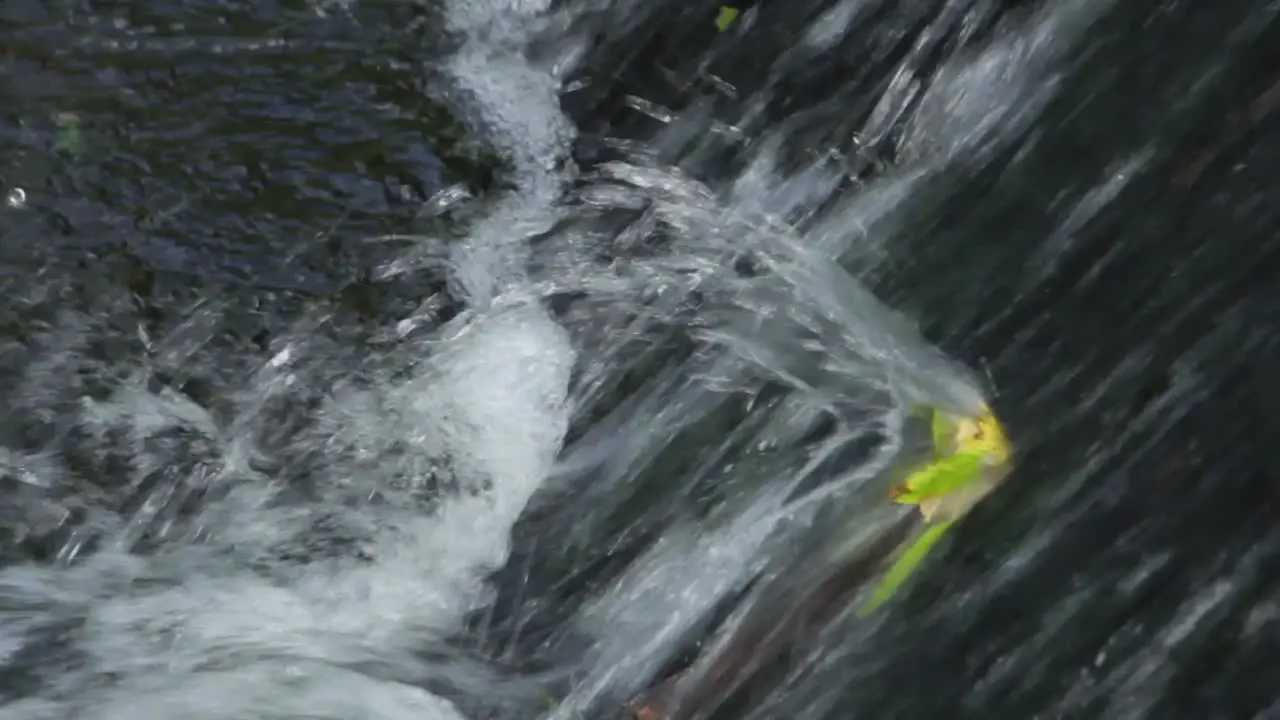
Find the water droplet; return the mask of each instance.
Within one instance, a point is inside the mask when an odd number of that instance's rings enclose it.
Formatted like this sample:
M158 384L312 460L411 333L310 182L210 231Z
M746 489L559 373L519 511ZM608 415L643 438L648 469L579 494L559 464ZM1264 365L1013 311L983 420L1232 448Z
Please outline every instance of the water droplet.
M13 188L7 193L5 202L8 207L18 209L25 207L27 199L25 191L21 188Z

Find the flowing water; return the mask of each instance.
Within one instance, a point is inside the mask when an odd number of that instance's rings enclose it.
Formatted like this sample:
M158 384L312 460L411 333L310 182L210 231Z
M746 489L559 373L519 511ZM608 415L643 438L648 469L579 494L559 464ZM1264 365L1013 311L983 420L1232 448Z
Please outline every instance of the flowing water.
M683 718L1273 718L1280 538L1275 532L1277 295L1278 6L1262 3L803 0L755 3L719 33L715 3L635 0L443 0L433 3L0 2L3 64L0 405L0 718L613 718L679 671ZM994 406L1019 452L1013 478L964 522L899 599L868 619L844 609L866 577L837 582L835 609L812 600L902 517L884 501L885 483L912 443L909 414L920 403L968 413ZM786 644L758 640L760 627L800 624Z

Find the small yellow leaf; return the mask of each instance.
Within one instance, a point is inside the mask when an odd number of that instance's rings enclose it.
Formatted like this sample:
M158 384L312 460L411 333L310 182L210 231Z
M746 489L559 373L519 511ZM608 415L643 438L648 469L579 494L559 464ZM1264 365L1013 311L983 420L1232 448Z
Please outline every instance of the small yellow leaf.
M981 451L967 451L936 459L912 472L895 492L893 499L900 504L917 504L923 499L942 496L955 491L980 478L984 465L985 453Z
M716 26L720 32L724 32L737 19L740 14L740 9L730 6L721 6L715 21Z

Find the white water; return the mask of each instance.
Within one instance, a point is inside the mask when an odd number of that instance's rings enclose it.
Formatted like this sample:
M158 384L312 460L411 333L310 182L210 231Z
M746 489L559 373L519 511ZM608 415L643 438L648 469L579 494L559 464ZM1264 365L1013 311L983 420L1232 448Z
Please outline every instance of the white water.
M911 142L932 141L917 162L828 216L803 238L779 218L828 194L837 179L818 171L783 177L766 142L751 170L724 192L716 192L643 155L604 170L593 191L617 207L637 198L650 203L653 223L675 231L674 248L658 257L598 271L584 269L580 254L602 239L574 229L553 232L548 261L537 275L529 272L530 240L564 220L565 162L574 131L557 104L563 78L575 55L575 38L561 38L556 63L529 62L527 44L564 26L545 14L551 2L450 0L445 16L462 42L446 66L448 103L511 165L514 190L487 201L466 237L446 243L451 288L469 307L453 324L422 337L410 333L399 346L343 378L305 328L246 376L231 415L213 412L175 394L150 390L143 371L125 380L107 401L81 403L77 421L107 442L121 429L131 446L138 485L160 472L180 475L137 511L91 515L102 549L67 553L57 566L18 565L0 571L0 659L33 651L53 637L72 635L68 658L45 663L42 692L3 707L11 719L460 718L453 705L421 687L439 671L419 652L440 645L490 598L485 576L510 555L511 529L536 493L560 469L559 490L579 494L583 517L608 505L666 441L714 410L726 389L758 387L765 378L780 379L800 392L755 438L759 450L789 441L829 410L844 422L829 451L867 431L886 430L893 441L906 403L924 400L970 409L983 399L980 382L929 347L834 261L850 255L871 255L893 228L893 211L915 182L970 147L975 132L993 138L1029 116L1045 90L1031 78L1000 79L1044 41L1042 24L974 59L958 58L950 80L930 91L950 113L919 119ZM709 609L760 569L778 535L801 531L826 501L850 503L897 449L891 441L871 465L852 469L803 499L790 496L822 457L789 476L755 478L706 521L683 520L615 586L591 603L574 623L595 642L577 687L550 715L566 719L641 688ZM595 400L594 385L634 362L622 340L648 334L693 288L708 294L699 355L648 380L632 405L617 411L575 448L562 447L577 404ZM313 458L310 493L300 498L271 467L269 403L329 378L314 425L289 441L289 455ZM300 542L323 520L356 536L358 551L296 565L279 561L278 547ZM211 458L192 468L146 450L148 441L176 428L199 438ZM592 312L563 328L538 303L542 292L566 287L593 292ZM12 459L34 485L56 485L60 460L44 456ZM164 501L195 488L211 493L190 522L168 517ZM728 269L734 254L756 251L771 273L759 282L741 279ZM964 104L977 87L1019 110L1011 120ZM171 540L147 555L129 552L159 522ZM33 368L28 381L36 389L52 369ZM712 463L705 474L731 471Z
M246 381L238 416L226 423L174 393L148 393L139 379L120 388L106 403L85 403L81 421L101 433L123 427L138 447L166 429L183 428L203 436L221 458L201 484L228 490L226 498L205 504L197 521L199 542L172 544L150 556L128 554L142 523L106 528L105 548L66 568L12 567L0 572L0 648L11 656L64 617L78 624L75 660L51 670L47 693L5 706L5 718L225 718L268 717L456 718L451 704L412 684L381 678L350 667L365 662L397 665L397 674L424 675L413 654L457 629L464 614L485 600L484 575L507 559L511 527L554 463L569 420L567 393L575 355L567 335L530 297L522 269L527 228L546 224L561 179L552 172L572 133L559 111L554 79L520 62L516 39L470 39L450 64L465 111L484 121L481 131L513 164L519 188L482 222L452 255L453 278L472 310L427 343L406 344L399 359L405 380L333 388L303 442L328 458L311 508L285 499L286 486L251 469L266 416L256 414L272 396L285 396L321 358L310 356L305 334L281 350ZM255 573L253 566L271 562L271 549L306 532L321 511L362 532L364 561L344 557ZM458 27L477 34L509 21L517 9L460 2L452 15ZM429 480L445 476L458 489L434 508L419 502ZM30 473L57 472L26 462ZM138 466L139 479L160 468ZM392 454L393 443L409 450Z

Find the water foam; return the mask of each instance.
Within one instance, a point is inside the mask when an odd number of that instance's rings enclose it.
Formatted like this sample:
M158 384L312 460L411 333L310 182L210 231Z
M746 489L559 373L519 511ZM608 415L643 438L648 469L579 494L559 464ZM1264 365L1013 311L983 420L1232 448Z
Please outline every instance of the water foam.
M13 565L0 570L0 653L33 678L24 698L4 705L7 718L314 718L461 719L451 704L420 687L435 671L421 652L446 641L467 614L487 600L486 576L510 554L510 530L552 467L567 429L570 411L567 395L575 354L570 338L526 290L524 239L547 224L561 182L558 167L573 133L559 111L556 78L523 60L520 35L547 3L481 3L459 0L445 5L449 25L467 38L448 64L462 114L510 165L514 188L490 207L467 238L452 247L453 281L470 308L427 342L407 342L345 378L305 327L245 377L230 414L212 412L172 391L154 389L146 371L133 372L109 397L84 403L77 420L97 448L124 439L141 508L98 514L93 544L61 566ZM270 408L327 381L310 425L272 448L261 441L280 434ZM176 448L173 436L206 448L204 460L156 451L158 437ZM206 498L193 516L181 518L160 501L184 494ZM133 552L147 538L166 540L144 553ZM329 553L324 543L336 540L343 549Z

